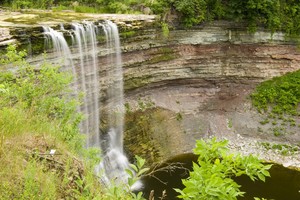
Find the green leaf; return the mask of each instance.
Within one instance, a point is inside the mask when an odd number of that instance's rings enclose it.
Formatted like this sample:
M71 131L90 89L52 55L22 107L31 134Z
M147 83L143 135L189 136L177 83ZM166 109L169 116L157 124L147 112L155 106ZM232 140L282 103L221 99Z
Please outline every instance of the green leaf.
M140 170L137 175L139 177L140 176L149 170L151 168L144 168Z
M136 155L135 157L137 162L137 166L139 170L140 169L144 166L145 162L145 159L142 158Z
M129 164L130 167L136 172L138 172L138 170L137 166L133 164Z
M131 178L135 176L134 175L132 171L133 170L127 169L125 169L126 172Z
M265 170L262 170L261 173L263 173L264 176L269 177L270 177L270 175L269 171Z
M262 174L258 173L257 176L258 174L258 178L264 182L265 182L265 176Z

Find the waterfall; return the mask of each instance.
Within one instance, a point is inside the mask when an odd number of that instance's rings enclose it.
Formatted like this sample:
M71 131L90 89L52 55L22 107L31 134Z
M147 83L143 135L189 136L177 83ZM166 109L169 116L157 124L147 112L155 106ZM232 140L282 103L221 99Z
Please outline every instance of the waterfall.
M46 26L43 26L44 33L45 37L45 46L49 48L52 47L54 51L55 57L59 58L60 59L60 63L67 68L68 71L71 66L71 70L74 77L74 80L72 86L74 90L75 99L76 98L78 98L78 84L75 66L72 59L72 54L70 50L69 46L64 37L62 33L55 30L50 27Z
M55 56L61 59L61 63L65 66L71 67L75 80L74 79L75 84L77 82L76 77L76 71L72 58L72 54L70 50L69 46L66 41L62 33L55 30L50 27L46 26L43 26L44 33L46 37L45 40L46 46L49 47L51 46L50 42L51 43L52 42L52 47L54 50Z
M123 136L124 114L125 110L124 106L123 89L123 83L122 64L120 46L118 30L116 25L112 22L108 21L104 27L107 44L106 42L107 50L111 50L115 54L109 53L108 62L110 65L111 70L108 70L107 76L112 78L110 83L107 94L108 98L112 101L108 104L110 112L108 114L109 123L109 127L114 127L116 134L120 136L116 142L116 146L123 147ZM123 148L120 149L122 153Z
M102 151L102 161L95 169L96 173L100 175L102 181L106 184L110 184L111 180L123 182L127 182L128 177L125 169L129 168L129 163L127 158L123 152L123 137L124 115L123 78L121 53L119 35L117 26L109 20L104 23L96 25L92 22L72 23L72 30L66 30L61 24L59 32L49 27L44 26L45 42L52 45L54 53L58 58L62 58L62 62L63 68L71 68L74 76L74 83L77 99L80 91L84 93L83 102L81 106L78 110L84 114L85 118L80 125L81 132L87 135L86 144L87 147L105 147ZM107 136L105 140L101 142L100 123L100 90L101 92L99 75L100 68L98 60L98 56L99 50L97 46L97 35L100 34L99 28L102 28L106 41L106 46L105 50L107 54L107 58L109 65L106 71L106 76L108 79L106 95L107 103L106 108L107 112ZM71 38L72 42L72 46L69 46L62 32L67 32Z
M85 116L85 120L81 124L81 132L88 134L87 143L87 147L100 147L100 127L99 120L100 122L99 97L100 89L98 75L97 65L98 61L97 54L98 53L97 48L96 33L98 27L91 22L85 22L82 24L76 23L72 23L72 27L74 28L74 32L75 38L74 51L77 50L76 54L79 54L80 66L79 74L78 76L80 80L80 88L84 95L83 99L82 112ZM92 64L87 63L92 59Z
M109 99L108 108L109 111L108 116L108 121L109 129L108 133L109 137L109 144L106 148L106 153L103 160L100 164L96 170L97 174L103 170L106 172L106 176L104 180L105 183L109 183L109 180L113 180L117 182L127 182L128 175L125 171L125 169L129 168L129 163L127 158L123 152L123 136L124 116L125 110L124 106L123 87L123 77L120 44L118 29L114 23L108 21L104 24L100 24L103 28L105 34L106 40L106 46L108 57L109 69L106 75L109 79L108 87L107 92L107 98Z

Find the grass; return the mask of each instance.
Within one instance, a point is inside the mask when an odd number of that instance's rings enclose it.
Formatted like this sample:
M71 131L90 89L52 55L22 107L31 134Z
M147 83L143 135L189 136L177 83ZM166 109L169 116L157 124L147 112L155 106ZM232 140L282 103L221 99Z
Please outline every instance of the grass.
M81 185L74 183L94 171L88 167L88 162L84 162L84 158L80 158L79 153L86 150L79 148L82 142L81 135L77 135L67 142L61 134L62 131L58 120L51 120L42 114L38 115L34 112L17 106L12 107L7 107L0 109L0 134L1 138L0 147L0 199L57 199L82 197L83 195L76 194L76 191L80 192L81 188L88 181L84 181ZM97 179L94 178L88 182L94 186L89 189L89 193L87 197L97 196L100 190L95 188L100 188ZM57 154L53 156L48 155L51 149L55 149Z
M0 111L0 122L2 141L0 160L1 175L0 178L0 199L51 199L62 198L64 194L59 191L63 181L60 177L64 172L62 168L57 163L65 164L65 159L71 155L75 156L76 154L72 153L72 148L65 144L59 139L55 137L58 130L55 123L42 120L38 117L26 112L11 108L13 109L5 109ZM43 154L49 154L50 149L56 149L61 155L50 157ZM9 191L6 190L10 187Z

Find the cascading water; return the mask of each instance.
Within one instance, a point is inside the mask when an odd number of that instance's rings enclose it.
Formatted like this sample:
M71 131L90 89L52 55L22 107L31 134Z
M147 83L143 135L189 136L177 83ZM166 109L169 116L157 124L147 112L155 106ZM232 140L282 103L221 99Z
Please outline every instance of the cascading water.
M100 147L99 114L100 113L99 106L99 92L100 88L99 85L97 65L98 61L97 56L97 43L96 38L97 26L90 22L84 22L84 24L74 23L72 25L74 28L75 42L76 43L72 45L75 46L74 51L75 53L79 54L79 63L80 69L78 75L80 84L80 88L84 95L83 99L82 112L87 117L81 124L81 133L88 133L87 143L87 147ZM92 64L89 64L89 61L92 57Z
M70 86L73 87L74 91L75 98L78 98L78 83L77 78L76 71L72 58L72 54L68 45L62 33L55 30L50 27L46 26L43 26L44 33L46 37L45 36L45 41L47 48L52 47L54 51L54 56L60 59L60 63L68 69L65 70L69 70L70 66L74 79L73 84Z
M43 26L44 33L46 37L45 43L46 41L46 46L51 46L50 44L52 41L52 45L56 57L61 58L61 63L65 66L71 67L75 80L74 79L75 84L77 82L76 75L76 70L74 65L73 62L70 49L62 33L55 30L50 27L46 26Z
M72 48L69 47L64 37L62 32L54 30L49 27L43 27L46 38L46 42L52 41L53 50L57 57L64 59L62 63L64 67L71 67L74 77L76 89L84 93L83 104L79 110L85 115L85 119L80 126L81 132L87 134L87 147L98 147L105 146L106 150L103 150L102 161L95 169L96 173L100 175L105 184L110 184L111 180L123 182L127 181L127 175L125 169L130 167L127 158L123 152L123 137L124 115L123 81L122 62L118 30L117 25L107 20L105 23L97 25L91 22L76 23L72 23L72 30L68 31L72 40ZM97 28L102 27L106 40L106 48L109 64L106 75L109 79L106 100L107 98L108 122L108 137L106 140L107 145L102 145L100 134L100 87L98 57L97 36L100 32ZM66 31L63 27L60 31Z
M108 57L109 69L111 69L107 71L106 77L110 77L108 85L107 93L107 97L109 101L107 110L109 110L108 114L109 136L109 144L106 148L106 153L103 161L96 170L98 173L102 170L106 172L106 178L103 182L108 183L110 179L119 182L126 182L128 177L127 173L125 171L126 168L128 168L129 164L127 157L123 154L123 136L124 116L125 110L124 106L123 87L123 78L122 65L120 45L119 39L118 28L113 22L108 21L104 24L100 24L103 28L105 34L106 40L106 46Z

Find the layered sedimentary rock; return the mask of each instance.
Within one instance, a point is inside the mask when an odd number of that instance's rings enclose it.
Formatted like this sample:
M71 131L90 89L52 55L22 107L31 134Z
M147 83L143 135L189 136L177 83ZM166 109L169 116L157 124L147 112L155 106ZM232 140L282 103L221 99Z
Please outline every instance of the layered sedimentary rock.
M277 137L272 134L272 125L261 126L262 116L252 107L249 96L257 84L267 79L300 69L300 52L295 42L286 37L281 33L272 34L261 30L256 33L248 33L244 27L236 27L229 23L219 22L207 25L195 30L172 30L168 38L164 38L159 34L137 42L123 42L124 51L123 55L125 88L128 102L134 105L140 99L153 101L155 105L161 109L162 115L169 112L169 119L162 120L159 128L159 121L153 121L154 130L151 137L159 147L162 157L190 151L194 147L196 139L217 135L241 144L236 148L243 148L245 138L252 138L253 143L264 140L299 144L299 134L296 127L288 127L285 135Z

